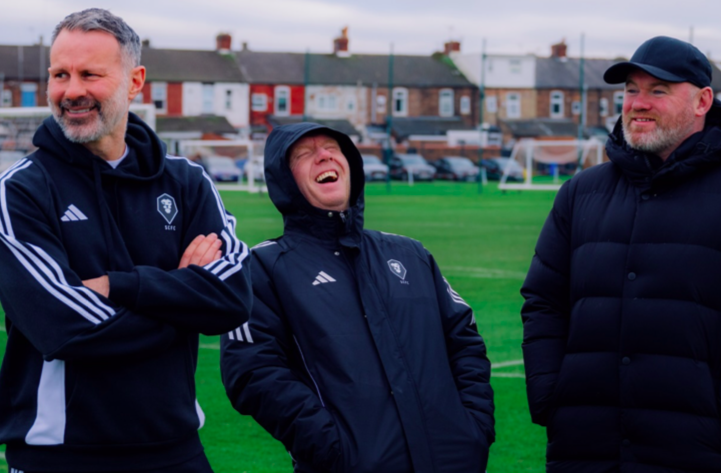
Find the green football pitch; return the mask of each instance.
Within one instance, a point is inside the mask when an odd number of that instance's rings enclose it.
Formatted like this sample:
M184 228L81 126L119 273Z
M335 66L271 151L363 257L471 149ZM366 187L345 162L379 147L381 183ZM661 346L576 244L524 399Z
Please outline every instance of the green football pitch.
M522 302L519 290L533 254L534 245L555 196L555 191L500 192L493 182L480 191L476 183L417 183L413 186L394 182L389 193L385 183L373 183L366 187L366 228L406 235L419 240L433 253L442 271L453 287L474 308L480 333L485 339L493 366L491 380L495 393L497 439L491 450L488 473L544 472L545 430L531 423L526 404L521 347L522 326L519 314ZM216 473L259 473L292 472L291 460L284 448L251 419L234 412L225 395L219 373L219 341L217 337L202 337L197 376L198 399L207 417L201 435L207 454ZM282 219L266 194L250 194L243 192L222 192L226 207L238 218L237 235L250 246L282 234ZM0 335L0 352L5 348L6 334ZM0 471L8 470L0 459Z

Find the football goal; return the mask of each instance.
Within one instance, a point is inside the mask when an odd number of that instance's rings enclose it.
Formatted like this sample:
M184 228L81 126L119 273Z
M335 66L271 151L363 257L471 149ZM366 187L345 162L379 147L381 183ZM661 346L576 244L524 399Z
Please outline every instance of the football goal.
M217 188L221 190L234 190L252 192L267 192L265 181L262 143L244 139L234 140L182 140L178 141L179 154L202 166L215 183Z
M558 190L561 185L559 178L560 171L575 173L593 165L600 164L603 160L603 153L604 143L594 138L586 140L541 140L525 139L521 140L514 145L511 155L504 168L499 184L499 190ZM519 166L523 168L523 182L512 181L513 169ZM551 183L548 179L538 179L539 175L552 175Z

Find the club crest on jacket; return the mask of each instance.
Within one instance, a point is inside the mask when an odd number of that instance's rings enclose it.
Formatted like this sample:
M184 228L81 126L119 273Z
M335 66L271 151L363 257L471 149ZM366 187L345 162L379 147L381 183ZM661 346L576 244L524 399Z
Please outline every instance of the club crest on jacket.
M407 271L401 262L394 259L386 261L392 273L397 276L402 280L405 280L405 278Z
M171 224L178 213L178 209L174 198L168 194L165 193L157 198L157 211L161 214L168 224Z

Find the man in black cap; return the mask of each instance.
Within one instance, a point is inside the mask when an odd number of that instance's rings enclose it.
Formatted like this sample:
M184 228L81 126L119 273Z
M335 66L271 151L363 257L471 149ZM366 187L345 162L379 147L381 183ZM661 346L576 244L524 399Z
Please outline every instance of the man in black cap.
M521 291L526 300L522 310L528 399L533 422L548 427L547 472L721 472L721 207L721 104L712 97L710 63L695 46L669 37L656 37L642 44L629 61L613 65L603 76L607 83L625 83L623 112L605 147L611 161L582 172L562 187L540 236L529 272Z

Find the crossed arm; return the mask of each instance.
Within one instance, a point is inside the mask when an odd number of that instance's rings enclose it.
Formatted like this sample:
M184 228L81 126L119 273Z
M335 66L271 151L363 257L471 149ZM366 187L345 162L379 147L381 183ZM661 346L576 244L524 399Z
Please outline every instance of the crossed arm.
M200 266L204 266L221 258L222 254L221 250L222 242L214 232L207 235L198 235L189 245L181 258L178 269L182 269L187 267L192 264ZM106 274L100 277L83 280L82 282L84 286L108 298L110 290L109 278Z

